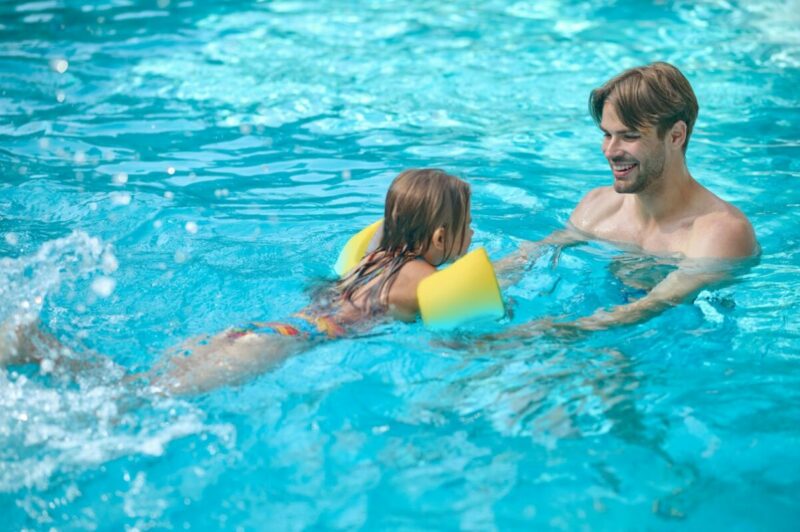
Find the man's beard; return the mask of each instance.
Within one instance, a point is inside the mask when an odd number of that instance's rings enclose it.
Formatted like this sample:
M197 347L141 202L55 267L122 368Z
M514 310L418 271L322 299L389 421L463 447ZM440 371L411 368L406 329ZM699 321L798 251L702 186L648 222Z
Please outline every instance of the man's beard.
M647 158L644 164L638 160L636 170L637 174L635 181L621 181L615 179L614 188L617 193L628 194L636 194L644 191L654 183L658 181L663 175L665 163L665 155L663 150L658 153Z

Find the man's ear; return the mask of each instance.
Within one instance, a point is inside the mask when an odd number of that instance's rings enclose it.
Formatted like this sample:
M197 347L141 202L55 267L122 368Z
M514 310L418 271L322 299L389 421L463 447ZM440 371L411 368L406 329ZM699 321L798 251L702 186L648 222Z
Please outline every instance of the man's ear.
M436 249L440 250L444 250L445 246L445 231L444 227L438 227L434 232L432 236L432 246Z
M669 132L668 132L670 144L674 147L682 150L683 145L685 144L687 132L687 127L686 123L682 120L678 120L671 128Z

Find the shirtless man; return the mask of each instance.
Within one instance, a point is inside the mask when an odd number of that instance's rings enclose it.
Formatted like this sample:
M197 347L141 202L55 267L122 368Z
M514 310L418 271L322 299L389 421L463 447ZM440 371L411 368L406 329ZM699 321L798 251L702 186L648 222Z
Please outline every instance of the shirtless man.
M692 177L686 166L685 153L698 112L697 100L688 81L677 68L665 62L626 70L592 92L589 101L590 113L604 134L602 149L613 173L613 185L594 189L583 197L571 215L567 229L555 232L541 242L524 244L519 255L500 261L499 270L509 269L542 244L570 245L588 239L600 239L635 248L652 255L677 255L682 257L680 267L671 273L644 297L631 303L596 312L590 316L558 325L590 330L603 329L613 325L637 322L683 300L699 291L705 285L723 278L731 260L752 256L758 248L752 226L743 213L705 188Z

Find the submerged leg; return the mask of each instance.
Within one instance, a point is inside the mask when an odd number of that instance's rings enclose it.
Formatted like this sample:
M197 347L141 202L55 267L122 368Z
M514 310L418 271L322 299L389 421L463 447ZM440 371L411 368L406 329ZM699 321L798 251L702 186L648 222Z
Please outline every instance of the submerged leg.
M0 366L34 363L40 363L46 355L64 347L54 336L40 329L38 320L27 324L13 326L9 324L0 324Z
M44 373L56 372L63 375L69 376L85 375L88 370L100 370L106 375L123 374L126 369L117 364L109 357L85 348L75 351L52 334L40 328L38 319L30 323L13 326L6 324L0 325L0 368L9 365L40 364L40 370Z
M232 335L228 330L211 337L199 337L186 342L176 349L167 352L163 358L147 375L152 385L174 394L202 393L221 386L237 384L266 371L292 355L308 348L309 344L304 338L282 336L275 334L256 334Z

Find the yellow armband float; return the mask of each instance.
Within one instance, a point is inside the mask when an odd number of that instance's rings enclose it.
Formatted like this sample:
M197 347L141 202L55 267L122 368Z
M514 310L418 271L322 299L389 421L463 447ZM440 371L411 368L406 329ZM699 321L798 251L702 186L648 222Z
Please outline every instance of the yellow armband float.
M348 241L340 253L338 258L334 266L334 271L340 278L344 276L357 265L366 254L371 241L381 227L383 221L382 219L375 222L359 232Z
M479 318L502 318L505 313L500 290L493 267L484 248L477 248L454 262L454 263L422 280L418 285L417 292L421 316L426 327L433 329L443 329L455 327L463 322Z
M420 282L417 291L421 317L426 327L433 329L447 329L476 318L500 318L506 315L500 291L493 267L484 248L478 248L462 257L449 266L431 275ZM381 226L383 220L379 220L361 231L349 240L340 254L334 267L335 272L341 277L357 265L367 252L372 240Z

